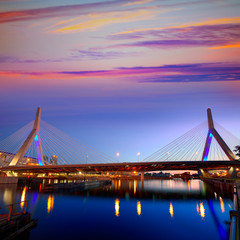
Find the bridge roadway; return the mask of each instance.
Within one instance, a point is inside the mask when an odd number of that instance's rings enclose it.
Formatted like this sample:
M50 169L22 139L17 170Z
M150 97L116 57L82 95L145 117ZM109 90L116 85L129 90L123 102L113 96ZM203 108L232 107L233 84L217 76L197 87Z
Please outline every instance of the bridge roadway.
M34 173L58 173L91 172L128 172L132 171L141 172L157 171L170 170L195 170L204 169L208 170L215 169L227 169L233 167L240 168L240 161L218 161L182 161L160 162L127 162L119 163L85 164L59 165L30 166L26 165L22 166L16 166L0 167L0 171L6 172L7 171L22 172L27 173L25 172Z

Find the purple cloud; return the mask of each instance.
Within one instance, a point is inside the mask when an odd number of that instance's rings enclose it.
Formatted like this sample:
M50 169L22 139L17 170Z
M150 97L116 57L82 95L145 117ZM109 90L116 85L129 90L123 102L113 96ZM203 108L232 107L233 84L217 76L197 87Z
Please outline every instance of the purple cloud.
M210 47L212 46L221 45L226 43L226 41L222 40L217 40L219 41L213 40L153 40L151 41L141 41L133 43L125 44L121 44L121 46L136 47L158 48L169 48L173 47L177 48L186 47L191 47L206 46Z
M101 75L102 76L121 76L130 77L130 79L133 74L135 79L140 83L150 82L155 83L160 82L164 83L171 82L202 82L225 81L240 81L240 64L222 63L198 63L196 64L189 64L169 65L149 67L144 67L118 68L113 70L91 71L69 71L59 72L56 74L66 74L78 76L88 76L92 77ZM148 74L147 77L143 74Z
M156 30L147 30L129 33L124 34L112 35L108 37L115 39L130 39L128 40L137 39L145 39L150 37L154 38L151 40L145 40L132 42L125 44L120 44L116 46L123 47L136 47L157 48L196 47L205 46L210 47L214 46L225 45L234 43L239 42L240 36L240 23L235 23L233 24L227 24L207 25L184 27L175 28L171 28Z
M95 50L90 49L86 50L72 50L71 55L66 57L53 58L47 59L24 59L16 57L0 55L0 63L41 63L58 62L75 61L79 61L87 59L96 60L109 59L113 59L121 57L126 57L130 55L132 56L135 55L135 56L139 53L135 52L128 53L117 51L111 51Z
M139 83L183 83L202 82L221 82L226 81L230 82L233 81L240 81L240 73L234 73L236 74L228 73L226 74L208 74L188 75L184 75L166 76L156 77L144 79L145 80L140 80Z
M108 70L79 71L71 71L49 72L36 72L4 71L0 71L0 75L7 76L14 76L18 75L27 76L34 76L42 78L43 77L47 79L56 78L64 78L71 79L71 76L85 78L94 78L96 77L100 79L103 78L119 78L123 77L131 81L135 81L141 83L149 82L156 83L160 82L164 83L171 82L197 82L230 81L240 81L240 63L227 63L221 62L219 63L205 63L189 64L169 65L146 67L139 66L135 67L127 68L119 68Z
M0 54L0 63L13 62L17 61L18 59L19 58L8 56L1 56Z
M127 3L139 2L139 0L120 0L122 1L114 0L110 1L106 1L100 2L79 4L71 5L53 6L49 7L21 10L2 12L0 12L0 23L34 20L48 18L57 17L76 16L88 14L96 11L99 12L110 12L112 11L111 7L117 7L119 11L123 11L128 10L132 11L141 9L145 9L148 7L138 6L142 4L133 4L127 5ZM203 4L211 2L210 0L205 0L201 1L189 1L173 3L153 1L156 7L162 8L166 8L184 6L190 5Z
M90 50L77 50L72 57L75 58L86 58L96 60L109 59L113 59L121 57L128 56L130 55L130 53L126 53L118 51L107 51L105 52L97 50L93 50L89 49ZM134 55L138 54L136 53L131 53L131 56Z
M95 11L97 9L96 8L104 10L105 7L105 9L115 5L120 2L116 1L104 1L106 2L93 3L89 3L72 5L56 6L48 7L44 8L40 8L25 10L2 12L0 14L0 23L31 20L38 19L57 17L71 16L80 15L91 13L91 11Z
M203 72L208 73L223 73L227 72L232 73L240 73L240 64L236 63L237 64L229 63L223 63L219 62L221 63L204 63L188 64L168 65L159 66L151 67L143 67L123 68L119 68L117 69L139 70L152 71L161 73L162 72L171 72L192 73L199 73Z

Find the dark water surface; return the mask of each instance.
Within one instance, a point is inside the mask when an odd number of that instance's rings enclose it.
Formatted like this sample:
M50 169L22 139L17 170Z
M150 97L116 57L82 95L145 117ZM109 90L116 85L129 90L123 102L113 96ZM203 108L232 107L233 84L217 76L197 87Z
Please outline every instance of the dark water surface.
M166 239L200 239L228 239L229 223L230 219L229 215L229 211L232 207L232 201L227 197L225 197L199 180L192 180L185 182L182 180L146 180L142 186L140 181L114 180L111 185L92 190L81 192L43 193L41 189L30 189L28 186L24 187L20 187L9 185L0 185L0 206L9 204L20 201L25 199L29 201L28 211L32 213L34 218L38 219L38 225L30 232L29 239L65 239Z

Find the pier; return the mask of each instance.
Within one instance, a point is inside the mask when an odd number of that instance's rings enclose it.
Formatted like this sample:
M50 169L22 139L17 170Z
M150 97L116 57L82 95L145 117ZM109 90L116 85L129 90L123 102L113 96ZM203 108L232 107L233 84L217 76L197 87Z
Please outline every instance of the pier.
M8 213L2 214L0 214L0 235L1 239L5 240L9 240L14 239L18 237L28 231L29 231L37 225L37 221L36 219L32 219L32 215L31 214L27 212L28 201L22 201L17 203L16 203L6 206L1 207L0 210L5 210L5 211L9 208ZM23 207L23 211L16 211L16 207L20 205L24 206Z

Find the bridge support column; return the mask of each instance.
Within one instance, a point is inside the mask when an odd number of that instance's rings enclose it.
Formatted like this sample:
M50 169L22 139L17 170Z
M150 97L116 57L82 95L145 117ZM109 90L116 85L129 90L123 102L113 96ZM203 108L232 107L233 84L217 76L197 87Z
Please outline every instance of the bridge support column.
M208 171L204 169L200 169L201 173L202 173L204 178L210 178L211 177Z
M141 172L141 187L144 188L144 172Z
M43 158L41 142L39 134L40 122L41 113L41 109L39 106L36 113L36 115L33 128L32 130L23 144L20 148L19 150L10 163L9 166L13 166L17 164L24 156L28 149L34 140L36 146L38 162L41 167L43 164Z
M237 160L236 156L234 154L222 138L217 131L214 126L211 110L210 108L207 109L208 125L208 133L202 157L202 161L207 161L209 153L212 140L213 136L217 142L224 152L230 161L231 160Z
M229 178L236 178L237 176L237 172L235 167L230 167L230 168L227 173L226 177Z

